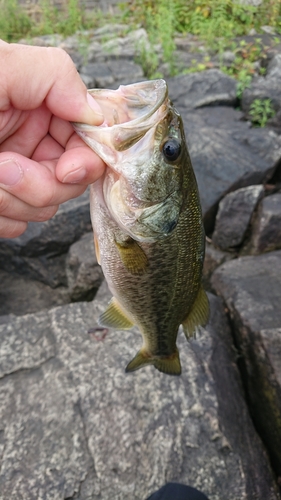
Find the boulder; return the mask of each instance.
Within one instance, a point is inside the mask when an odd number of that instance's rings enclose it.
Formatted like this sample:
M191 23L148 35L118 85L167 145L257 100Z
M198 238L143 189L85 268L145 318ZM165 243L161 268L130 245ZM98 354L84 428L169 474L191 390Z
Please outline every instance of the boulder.
M252 226L251 237L244 250L244 253L251 254L259 254L265 252L276 250L281 248L281 193L279 192L266 197L260 202L256 216Z
M70 298L72 302L85 300L89 301L92 300L103 279L103 274L100 266L97 261L94 248L93 236L93 232L85 234L79 241L70 246L66 261L66 268L67 282Z
M11 318L0 326L1 349L0 354L1 377L0 386L2 404L0 408L0 498L26 498L36 500L42 496L47 500L55 498L84 500L89 499L143 500L169 480L189 484L201 490L213 500L252 500L257 499L280 500L266 452L249 416L237 367L229 328L220 299L210 295L211 315L207 329L202 331L200 338L189 343L180 335L179 344L183 370L182 377L170 377L148 367L133 374L124 374L125 365L134 355L140 344L140 334L135 328L130 331L109 331L101 337L95 331L98 315L110 299L105 283L93 303L78 303L56 308L46 312Z
M280 87L281 69L281 53L276 53L270 60L267 67L267 73L265 77L255 77L252 82L244 91L242 96L241 105L242 109L249 118L249 113L252 104L256 99L261 100L270 99L273 108L275 112L279 112L281 109L281 91Z
M131 83L142 80L144 77L141 66L131 61L121 60L114 60L107 62L101 62L89 63L83 66L80 71L81 77L85 83L90 88L115 88L122 84Z
M189 151L197 179L206 229L209 236L213 231L218 203L226 194L239 188L264 183L271 178L280 163L281 153L281 136L270 130L266 129L250 128L248 123L241 121L241 113L230 108L222 107L207 107L195 110L178 107L183 119Z
M94 63L89 63L81 67L80 71L80 75L82 79L88 88L107 88L114 83L114 77L110 68L110 65L106 62L96 62Z
M206 241L205 252L205 256L203 268L203 280L202 280L205 291L206 290L212 291L211 282L211 277L215 269L225 262L237 256L234 252L229 252L223 251L215 247L209 239Z
M53 218L45 222L30 222L26 231L19 237L12 239L8 239L0 238L0 268L13 272L29 275L31 278L36 279L53 287L61 285L66 285L65 264L65 253L70 245L77 240L85 233L91 231L91 226L89 204L89 194L88 190L81 196L62 204Z
M242 257L225 263L216 270L212 277L212 285L218 294L222 296L229 311L236 343L239 352L241 369L244 376L244 381L251 412L255 425L269 452L276 473L281 479L281 366L280 362L281 342L281 250L262 255Z
M18 274L0 270L0 316L10 314L23 315L29 313L35 312L71 302L70 301L70 296L67 287L60 286L54 289L43 283Z
M207 71L197 72L178 76L167 80L170 94L176 106L181 107L194 109L206 106L223 105L235 106L237 103L237 81L216 69L211 69Z
M257 185L239 189L226 195L220 202L215 224L215 230L212 236L212 240L214 244L223 250L229 250L234 249L242 244L249 226L253 213L257 205L263 194L264 190L263 185Z

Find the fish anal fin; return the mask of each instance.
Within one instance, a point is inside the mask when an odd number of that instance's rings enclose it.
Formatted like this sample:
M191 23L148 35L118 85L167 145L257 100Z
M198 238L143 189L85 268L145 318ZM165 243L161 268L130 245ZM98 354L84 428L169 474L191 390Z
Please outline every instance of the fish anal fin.
M188 340L195 335L197 329L201 326L205 326L208 320L209 316L209 303L206 292L201 286L192 307L187 316L182 323L183 328L185 335Z
M142 275L146 270L148 266L148 259L144 251L136 241L131 238L127 238L127 239L123 241L119 241L115 240L115 244L118 250L122 262L125 267L131 274L136 275Z
M172 355L165 357L157 357L151 356L143 349L141 349L127 366L125 372L132 372L137 370L147 365L154 365L155 368L161 372L171 375L181 375L181 367L178 350L176 350Z
M131 328L133 325L132 321L129 319L124 311L121 307L117 300L113 297L110 302L106 310L100 315L99 320L99 325L112 328L127 329Z
M98 240L96 235L94 232L94 243L96 258L99 265L101 265L100 253Z

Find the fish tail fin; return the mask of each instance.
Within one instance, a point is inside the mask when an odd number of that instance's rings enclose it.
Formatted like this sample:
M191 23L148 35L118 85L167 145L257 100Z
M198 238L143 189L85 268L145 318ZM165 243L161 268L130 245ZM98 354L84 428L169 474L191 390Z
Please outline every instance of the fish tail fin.
M209 316L209 303L207 295L204 289L200 287L198 294L190 311L185 319L182 323L183 328L185 335L188 340L192 337L195 336L196 332L200 326L205 326L208 320Z
M166 374L173 375L181 375L181 367L178 350L176 350L171 356L163 357L157 357L149 356L142 348L127 366L125 372L131 372L135 371L144 366L151 364L158 370Z
M177 376L181 375L181 367L178 350L176 350L174 354L171 356L164 358L155 358L153 363L155 367L156 368L161 372L171 375L177 375Z

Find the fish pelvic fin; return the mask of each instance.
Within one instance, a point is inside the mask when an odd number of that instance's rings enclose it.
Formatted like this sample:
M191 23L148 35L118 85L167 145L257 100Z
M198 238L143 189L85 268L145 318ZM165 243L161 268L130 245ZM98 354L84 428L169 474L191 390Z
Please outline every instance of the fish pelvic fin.
M148 259L143 249L139 245L136 241L131 238L127 238L127 239L123 241L119 241L115 240L115 244L118 250L122 262L125 267L131 274L136 275L142 275L147 270L148 264Z
M190 311L187 316L182 323L183 328L185 335L188 341L191 337L195 337L196 332L200 326L205 326L208 321L209 315L209 302L205 291L201 285L198 294Z
M152 365L159 371L166 374L173 375L177 375L177 376L181 374L181 366L180 362L178 348L171 356L163 357L151 356L143 349L141 349L127 366L126 369L126 373L135 371L147 365Z
M130 329L133 325L132 321L128 318L126 314L115 297L113 297L109 303L107 308L99 317L98 321L100 325L112 328L125 329Z

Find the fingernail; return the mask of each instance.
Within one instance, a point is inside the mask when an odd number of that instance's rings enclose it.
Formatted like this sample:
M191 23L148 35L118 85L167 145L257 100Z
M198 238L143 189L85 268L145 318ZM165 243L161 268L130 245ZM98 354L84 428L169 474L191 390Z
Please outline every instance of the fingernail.
M16 184L22 179L23 175L23 171L20 165L16 161L12 159L10 159L0 162L0 184L7 186L12 186Z
M97 101L93 98L89 92L87 94L87 100L90 107L95 113L95 114L100 116L103 117L103 113L101 108Z
M69 173L63 178L62 182L65 183L78 183L82 181L86 176L87 172L85 168L83 167L81 167Z

